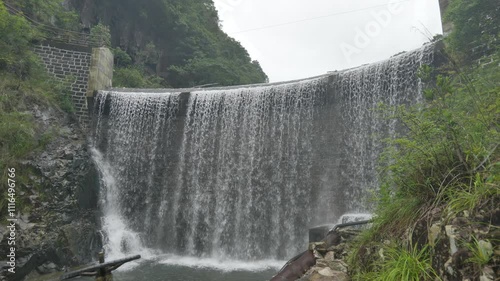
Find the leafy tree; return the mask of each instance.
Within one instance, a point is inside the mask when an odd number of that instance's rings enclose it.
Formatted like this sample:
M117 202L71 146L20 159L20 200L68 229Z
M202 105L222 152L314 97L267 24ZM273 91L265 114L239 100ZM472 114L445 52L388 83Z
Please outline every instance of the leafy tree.
M8 3L20 7L26 16L35 21L42 24L68 30L79 30L79 19L78 14L65 8L61 0L19 0L17 1L7 0Z
M454 26L453 32L449 36L448 41L453 49L464 54L470 53L472 48L485 44L493 44L498 46L499 42L498 40L500 32L500 6L497 0L453 0L447 10L445 15L445 19L452 22Z
M35 59L30 50L31 46L31 41L36 38L39 34L31 28L30 24L22 17L9 14L1 0L0 1L0 70L6 70L16 74L20 77L24 77L28 75Z
M127 67L118 67L114 69L113 86L116 87L139 88L164 88L169 86L165 85L160 77L153 75L149 75L145 73L143 69L136 67L131 66Z
M124 51L120 48L119 47L112 49L112 50L114 58L114 65L120 67L126 67L131 65L132 63L132 58Z
M91 31L90 32L90 40L92 45L99 47L111 47L111 36L110 32L109 27L106 26L100 23L99 22L96 26L92 27Z

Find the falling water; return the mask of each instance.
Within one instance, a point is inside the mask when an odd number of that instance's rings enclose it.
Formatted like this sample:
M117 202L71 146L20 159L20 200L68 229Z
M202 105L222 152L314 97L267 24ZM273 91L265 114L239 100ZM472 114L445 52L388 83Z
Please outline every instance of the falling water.
M114 175L113 169L110 164L105 161L102 154L94 148L91 152L100 175L101 186L107 187L100 196L101 200L100 204L103 208L103 212L106 214L103 218L102 223L102 230L106 233L105 240L105 250L108 259L113 259L120 258L128 254L140 254L145 257L152 256L152 251L143 247L140 234L131 230L128 226L126 220L115 206L119 206L118 196L119 192Z
M139 240L130 241L115 230L104 228L112 249L123 251L139 243L143 247L177 255L225 260L260 260L268 258L289 258L304 248L307 240L307 229L317 224L337 221L345 212L365 212L370 210L362 200L377 184L376 171L377 159L383 147L380 139L395 134L398 124L380 119L375 110L380 102L391 105L414 104L420 100L420 84L415 74L422 63L432 63L432 45L380 63L310 79L285 83L205 90L178 91L142 92L111 91L98 93L96 104L94 158L107 165L113 180L104 183L102 199L104 218L134 234Z
M416 104L422 100L420 79L416 78L420 65L431 63L433 58L433 45L427 45L416 51L403 54L377 64L372 64L359 68L346 71L333 83L334 92L339 94L341 106L343 123L346 129L342 138L342 147L345 154L344 165L349 168L341 170L344 185L350 188L342 190L343 201L348 202L347 211L366 212L370 209L365 199L370 195L369 191L378 187L377 170L378 158L384 147L384 139L396 135L398 128L396 120L389 120L382 118L379 109L381 104L390 106L388 110L396 106Z

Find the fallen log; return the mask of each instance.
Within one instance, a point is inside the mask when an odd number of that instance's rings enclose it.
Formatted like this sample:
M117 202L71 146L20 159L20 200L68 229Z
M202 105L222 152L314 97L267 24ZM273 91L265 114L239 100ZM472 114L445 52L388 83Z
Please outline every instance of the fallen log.
M91 266L78 270L72 272L66 273L61 276L59 280L65 280L73 278L79 276L83 273L96 271L102 268L105 268L123 264L134 260L140 259L141 257L140 255L136 255L134 256L128 257L108 262L101 263Z

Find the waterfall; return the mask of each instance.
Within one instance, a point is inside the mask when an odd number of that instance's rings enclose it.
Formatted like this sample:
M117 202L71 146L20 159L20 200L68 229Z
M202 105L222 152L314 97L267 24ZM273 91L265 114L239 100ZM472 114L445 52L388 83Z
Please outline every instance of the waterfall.
M379 103L393 105L414 104L420 100L420 83L416 76L419 65L432 63L432 45L395 57L383 62L314 78L291 82L204 90L170 90L102 91L96 96L94 130L94 158L105 164L108 180L103 182L101 198L104 220L127 231L105 228L110 249L120 253L137 246L182 256L251 261L273 258L282 259L291 257L306 247L308 227L327 222L335 222L346 212L366 212L371 209L362 199L377 187L376 169L377 159L383 147L381 139L396 134L398 124L378 118L376 110Z

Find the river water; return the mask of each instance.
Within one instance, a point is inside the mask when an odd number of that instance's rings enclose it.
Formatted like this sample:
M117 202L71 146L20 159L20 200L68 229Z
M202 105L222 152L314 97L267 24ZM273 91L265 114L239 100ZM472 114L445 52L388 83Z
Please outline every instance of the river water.
M274 275L285 262L271 261L263 261L255 263L233 262L220 263L217 261L209 259L201 259L172 256L159 256L151 260L145 260L138 262L132 262L123 266L113 273L114 281L135 281L139 280L158 281L263 281L268 280ZM93 280L95 279L85 277L78 280Z

